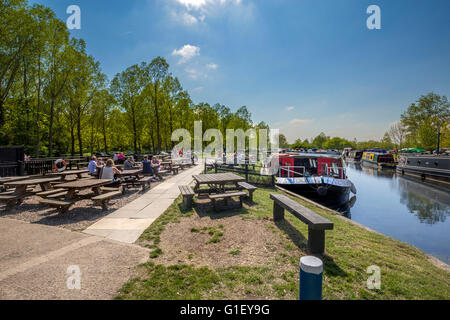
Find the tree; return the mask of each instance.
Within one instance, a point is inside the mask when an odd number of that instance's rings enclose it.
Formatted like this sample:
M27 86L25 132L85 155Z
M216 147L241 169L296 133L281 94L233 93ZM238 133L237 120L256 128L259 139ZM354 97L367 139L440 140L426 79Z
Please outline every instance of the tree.
M330 139L330 138L326 136L322 131L319 135L314 138L312 142L312 146L313 146L320 149L323 148L324 143L328 140Z
M401 149L405 140L407 132L407 128L405 127L401 121L399 121L391 125L389 129L388 134L391 140L397 147L397 148Z
M422 134L424 130L429 132L427 134L434 132L435 139L437 142L438 131L444 124L450 120L450 104L445 96L440 96L434 93L430 93L425 96L422 95L416 103L412 103L406 111L401 116L401 120L407 131L407 140L411 142L418 142L417 140L419 128L427 121L426 126L430 127L426 129L422 127Z
M417 140L419 144L419 147L429 151L435 150L437 146L437 141L435 133L436 133L434 128L433 127L433 123L431 119L432 118L426 118L418 129Z

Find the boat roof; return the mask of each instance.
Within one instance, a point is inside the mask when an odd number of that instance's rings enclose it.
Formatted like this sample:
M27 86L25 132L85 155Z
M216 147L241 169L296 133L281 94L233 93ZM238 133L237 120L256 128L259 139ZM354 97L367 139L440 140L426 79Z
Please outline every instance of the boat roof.
M340 159L343 157L342 156L338 154L326 153L313 153L292 152L288 153L278 154L280 157L285 156L295 157L300 156L300 157L319 158L327 158Z

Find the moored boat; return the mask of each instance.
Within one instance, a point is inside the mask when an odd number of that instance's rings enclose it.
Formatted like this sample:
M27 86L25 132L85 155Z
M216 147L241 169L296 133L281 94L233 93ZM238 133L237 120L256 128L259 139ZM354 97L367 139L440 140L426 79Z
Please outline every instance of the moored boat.
M345 161L349 163L357 163L357 164L361 162L362 157L363 153L363 151L359 151L353 150L349 152L348 153L344 158Z
M300 153L291 154L279 154L279 168L276 180L277 185L291 191L325 204L336 205L342 204L348 201L350 192L356 193L356 188L346 175L345 163L340 155Z
M393 155L388 153L373 152L367 151L368 152L363 152L361 160L361 163L365 166L367 166L377 168L395 168L396 164Z
M409 155L403 154L399 156L399 162L397 168L397 173L401 175L406 175L414 177L430 183L450 188L450 156L438 155Z

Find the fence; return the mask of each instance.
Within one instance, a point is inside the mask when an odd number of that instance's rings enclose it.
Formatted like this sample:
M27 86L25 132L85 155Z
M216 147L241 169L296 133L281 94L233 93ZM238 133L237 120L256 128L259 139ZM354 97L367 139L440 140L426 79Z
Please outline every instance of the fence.
M241 176L245 177L246 181L250 183L268 186L275 186L275 176L271 175L267 175L261 174L262 165L258 164L243 163L241 164L227 164L216 160L218 159L205 158L204 165L204 173L218 173L231 172Z
M20 164L16 162L0 162L0 177L16 176L20 175L21 171Z

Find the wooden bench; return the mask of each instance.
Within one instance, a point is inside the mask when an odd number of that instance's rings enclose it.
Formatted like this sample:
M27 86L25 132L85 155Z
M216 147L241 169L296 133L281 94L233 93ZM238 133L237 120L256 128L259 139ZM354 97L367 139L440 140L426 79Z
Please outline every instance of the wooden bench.
M248 191L249 193L248 199L252 202L253 202L253 192L258 188L246 182L240 182L239 181L238 186L240 189L244 189Z
M41 197L43 198L47 198L47 197L52 195L55 194L60 193L66 190L63 189L52 189L47 191L36 193L36 195Z
M225 201L226 206L228 198L239 197L240 203L241 208L242 206L242 199L248 195L244 192L234 192L232 193L214 194L215 195L210 194L209 193L208 198L213 202L214 210L217 211L216 202L216 200L220 199L224 199Z
M175 175L179 173L179 171L180 167L178 166L172 166L171 170L172 170L173 175Z
M304 223L308 225L308 248L312 254L324 254L325 248L325 230L329 230L333 229L333 223L327 219L306 208L295 201L283 195L277 194L271 194L270 197L274 201L273 212L273 217L274 221L279 221L284 219L284 210L287 210Z
M116 196L121 195L122 195L122 192L120 191L113 191L115 192L110 192L99 195L90 199L94 201L94 203L99 204L101 205L103 210L105 211L108 210L107 205L107 204L109 201L110 200Z
M68 192L66 191L68 190L63 190L63 191L56 193L51 194L46 197L48 199L60 198L64 198L66 197Z
M183 185L185 186L179 186L179 189L183 198L183 202L184 206L188 208L188 209L192 208L192 201L195 194L191 187L189 186Z
M0 195L0 202L4 202L6 205L5 211L6 210L11 210L14 206L20 202L21 202L22 198L21 196L13 193L14 194L10 194L4 195L5 194Z
M152 177L148 176L146 177L144 177L139 180L138 179L138 183L142 185L142 191L145 191L146 187L151 188L151 181Z
M67 212L70 207L74 202L70 201L61 200L53 199L43 199L39 200L39 202L40 204L52 207L59 209L58 210L61 214Z
M99 189L103 192L110 192L121 191L120 188L108 187L102 187Z

